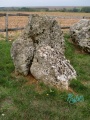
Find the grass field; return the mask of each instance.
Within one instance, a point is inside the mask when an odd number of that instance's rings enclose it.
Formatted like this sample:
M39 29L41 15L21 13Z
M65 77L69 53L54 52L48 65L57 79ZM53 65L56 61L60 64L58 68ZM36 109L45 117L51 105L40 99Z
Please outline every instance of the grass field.
M33 78L32 76L26 78L22 76L15 76L13 70L14 72L14 66L12 60L10 56L10 50L12 42L8 42L4 41L5 40L0 41L0 120L90 120L90 55L86 54L87 53L82 53L78 47L76 47L71 43L70 38L68 34L67 34L63 37L65 37L66 45L66 50L65 54L68 59L70 60L72 65L73 65L77 72L77 80L73 80L70 84L69 90L67 91L60 91L55 88L52 88L47 86L42 83L40 83ZM82 102L78 102L74 104L71 104L67 102L67 98L69 93L73 93L75 95L83 95L84 97L84 101Z

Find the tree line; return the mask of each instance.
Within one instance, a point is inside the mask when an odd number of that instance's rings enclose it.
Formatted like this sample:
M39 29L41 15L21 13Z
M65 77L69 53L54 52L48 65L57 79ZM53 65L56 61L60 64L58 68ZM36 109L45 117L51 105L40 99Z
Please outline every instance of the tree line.
M90 7L83 7L79 8L75 7L71 9L68 9L64 8L60 11L65 12L81 12L90 13Z
M38 8L24 7L0 7L0 11L17 11L30 12L41 12L39 11L48 12L83 12L90 13L90 7L77 7L67 8L69 7L59 8L58 9L56 8L50 9L49 7L45 8L40 8L42 7Z

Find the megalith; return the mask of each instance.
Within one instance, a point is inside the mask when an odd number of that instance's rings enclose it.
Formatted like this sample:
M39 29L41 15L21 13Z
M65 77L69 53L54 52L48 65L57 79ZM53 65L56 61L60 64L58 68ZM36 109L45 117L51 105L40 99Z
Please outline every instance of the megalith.
M18 39L13 42L11 50L11 56L13 60L15 67L15 72L20 73L26 76L27 75L31 73L37 80L42 81L46 84L51 84L49 85L55 86L59 88L68 89L69 80L76 78L76 72L72 66L70 65L70 61L66 59L64 53L65 49L65 45L63 36L60 25L58 25L57 21L47 16L43 16L35 15L34 14L29 17L29 21L24 30Z

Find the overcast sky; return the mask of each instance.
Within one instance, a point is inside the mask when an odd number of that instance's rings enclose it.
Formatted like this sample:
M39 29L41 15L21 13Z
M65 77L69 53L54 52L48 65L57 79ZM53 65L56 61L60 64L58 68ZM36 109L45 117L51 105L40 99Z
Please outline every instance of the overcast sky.
M90 0L0 0L0 7L9 7L9 6L11 7L18 6L16 7L21 6L90 6Z

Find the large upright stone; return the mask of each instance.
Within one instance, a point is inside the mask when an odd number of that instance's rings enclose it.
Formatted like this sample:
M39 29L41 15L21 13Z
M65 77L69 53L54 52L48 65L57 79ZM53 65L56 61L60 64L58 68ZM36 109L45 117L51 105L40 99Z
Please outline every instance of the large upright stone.
M71 35L73 41L82 48L82 50L86 51L86 52L90 53L90 20L84 19L81 20L77 23L76 23L70 27L70 31Z
M11 55L13 59L15 67L15 71L23 74L26 75L29 73L29 68L32 63L33 57L35 53L36 49L37 46L40 45L44 44L47 45L51 46L51 47L56 49L62 52L63 54L64 50L64 40L62 34L61 29L57 22L55 20L51 19L50 18L46 16L32 15L29 17L29 21L26 27L19 38L15 41L13 43L11 50Z
M64 39L61 30L61 28L56 21L57 20L51 19L51 18L47 16L31 15L29 19L29 20L28 24L23 32L19 38L15 41L13 43L11 50L11 56L12 56L15 67L15 71L24 75L28 75L30 73L38 80L40 80L47 84L49 84L57 86L59 88L69 89L68 88L68 83L70 79L76 78L76 73L74 69L70 64L68 60L67 61L64 55Z

